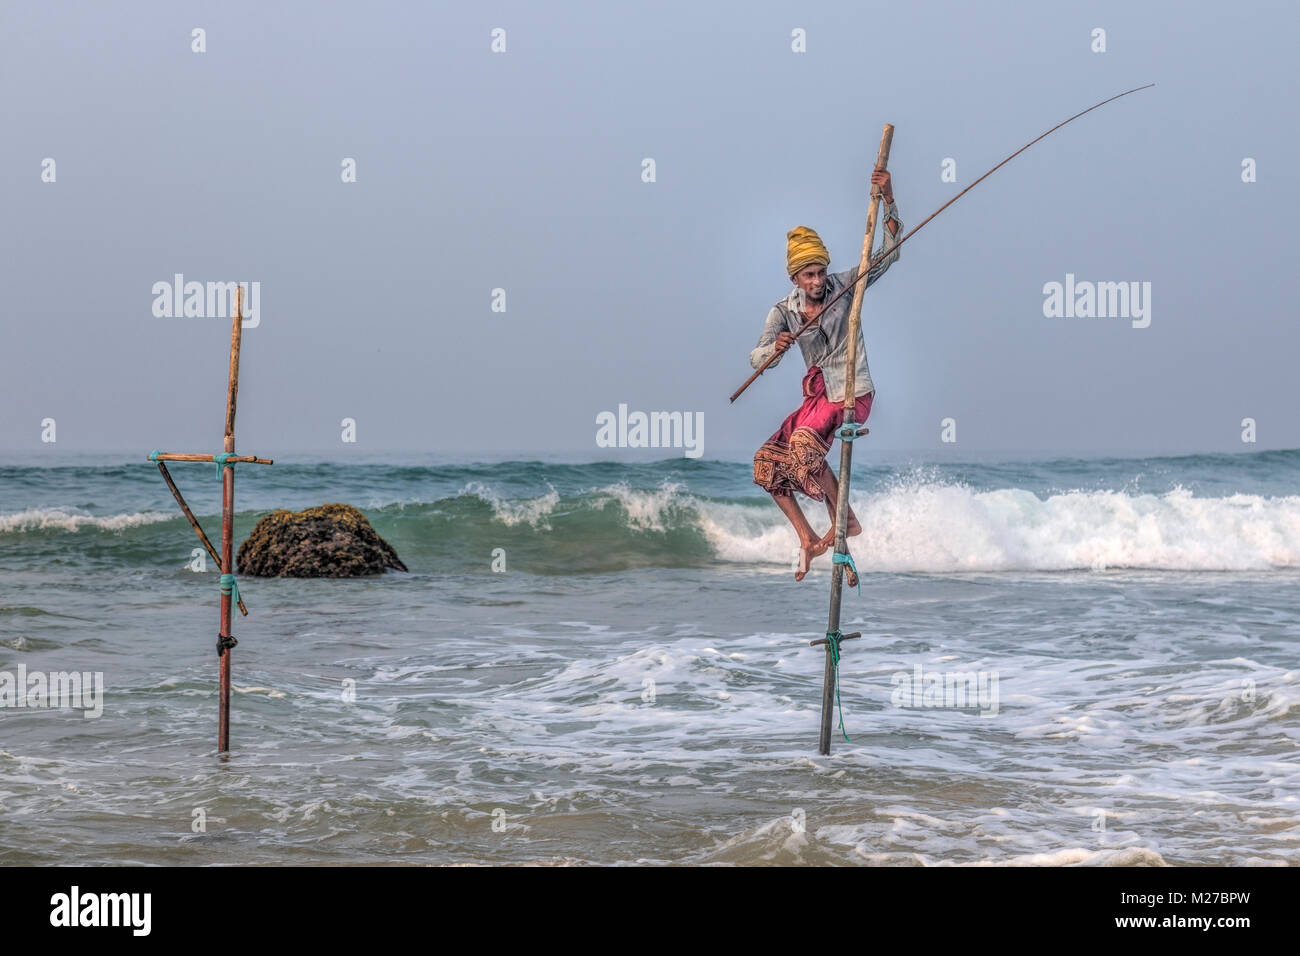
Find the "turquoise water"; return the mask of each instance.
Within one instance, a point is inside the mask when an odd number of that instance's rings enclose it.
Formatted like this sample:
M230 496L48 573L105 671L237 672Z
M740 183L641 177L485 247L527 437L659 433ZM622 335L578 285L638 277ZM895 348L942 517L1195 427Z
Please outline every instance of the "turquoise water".
M866 636L845 646L842 684L846 730L829 758L815 756L823 657L806 643L824 629L830 560L821 557L803 584L792 579L793 533L742 463L681 459L649 463L440 462L412 457L353 464L287 458L238 470L236 545L268 510L343 501L360 507L411 570L360 581L241 580L250 616L237 620L231 759L215 758L217 568L193 571L194 536L152 464L137 459L11 458L0 464L0 672L103 672L102 717L67 709L0 707L0 862L408 862L1297 863L1300 599L1300 451L1232 455L943 462L899 455L855 464L853 502L865 531L852 545L864 586L846 599L844 627ZM174 465L171 472L215 542L221 490L211 465ZM984 701L900 692L919 676L980 675ZM804 504L821 531L825 508Z

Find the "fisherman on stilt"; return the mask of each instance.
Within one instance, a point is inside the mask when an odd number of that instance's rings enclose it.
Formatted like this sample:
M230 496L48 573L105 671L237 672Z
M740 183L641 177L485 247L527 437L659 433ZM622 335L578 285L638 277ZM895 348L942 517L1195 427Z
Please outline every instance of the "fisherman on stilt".
M845 366L852 295L846 294L827 309L822 304L858 277L858 265L844 272L828 274L829 254L815 231L802 225L787 233L787 270L795 289L771 309L756 348L750 354L751 365L756 369L775 354L772 367L796 339L795 334L810 318L818 321L798 339L808 371L802 382L804 401L756 453L753 464L754 482L768 491L792 524L801 542L795 580L803 580L813 559L834 545L834 525L839 485L825 458L844 416ZM876 169L870 179L880 190L885 215L883 246L872 255L873 260L891 251L903 233L888 171ZM869 374L865 346L859 329L855 378L855 422L860 425L868 419L875 390ZM826 501L832 528L819 539L793 495L797 490L815 501ZM899 256L896 251L871 268L865 283L869 288ZM862 530L850 507L846 535L855 536ZM857 586L857 575L846 567L849 587Z

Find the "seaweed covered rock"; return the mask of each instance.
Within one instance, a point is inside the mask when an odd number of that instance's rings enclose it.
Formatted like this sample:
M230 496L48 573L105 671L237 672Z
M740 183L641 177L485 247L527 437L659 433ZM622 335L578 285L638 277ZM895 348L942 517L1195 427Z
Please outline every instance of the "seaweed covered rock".
M361 512L352 506L334 503L292 512L281 508L262 518L238 550L237 564L240 575L268 577L352 577L378 574L388 569L407 570L392 547L378 535Z

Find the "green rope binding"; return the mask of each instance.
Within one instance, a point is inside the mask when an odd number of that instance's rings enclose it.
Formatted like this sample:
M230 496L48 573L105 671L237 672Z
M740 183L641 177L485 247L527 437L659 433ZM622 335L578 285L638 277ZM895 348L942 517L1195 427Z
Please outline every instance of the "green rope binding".
M219 582L220 592L224 595L230 594L233 602L237 603L239 599L239 591L235 576L232 574L221 574Z
M832 664L835 683L837 705L839 713L839 726L845 742L851 742L847 735L844 723L839 674L840 654L840 648L839 643L843 635L839 630L827 633L827 644L832 660Z
M159 461L159 457L157 457L163 453L158 450L152 450L148 456L148 460L155 462Z
M857 590L860 597L861 594L861 575L858 571L851 555L846 553L833 552L833 564L845 564L850 567L858 578Z

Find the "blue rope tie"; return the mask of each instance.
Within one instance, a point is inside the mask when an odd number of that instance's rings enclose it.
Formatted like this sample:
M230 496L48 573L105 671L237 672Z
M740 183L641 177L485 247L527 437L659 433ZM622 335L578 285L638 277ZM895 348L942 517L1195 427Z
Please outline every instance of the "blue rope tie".
M851 555L846 553L833 552L833 564L844 564L850 567L858 578L857 588L859 596L861 595L861 576L858 571Z
M236 463L227 460L236 456L236 452L224 453L213 454L213 460L216 467L216 474L219 478L222 473L222 468L228 464L232 465ZM148 456L148 460L157 462L162 452L158 450L152 450Z
M233 602L237 603L239 599L239 591L235 576L232 574L221 574L219 582L219 586L221 594L226 595L231 595Z
M851 419L846 421L837 429L835 434L843 441L850 442L859 437L866 437L858 433L861 423L854 423Z
M226 460L232 457L235 457L235 453L224 453L213 454L213 460L216 466L216 476L221 477L223 467L230 463Z
M839 675L840 653L839 643L843 634L839 630L827 633L827 643L828 649L831 654L836 693L836 697L839 714L839 726L845 742L851 742L847 735L844 723Z

